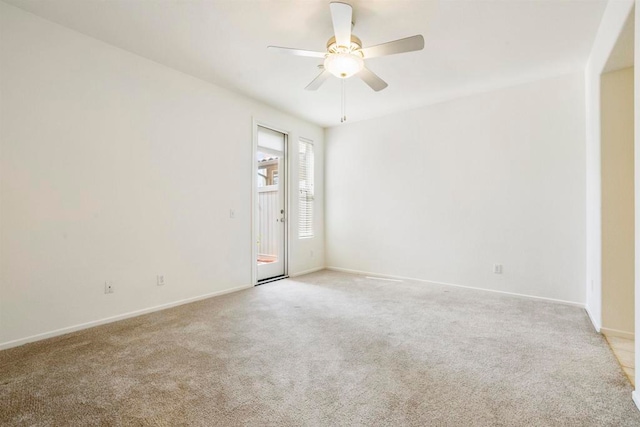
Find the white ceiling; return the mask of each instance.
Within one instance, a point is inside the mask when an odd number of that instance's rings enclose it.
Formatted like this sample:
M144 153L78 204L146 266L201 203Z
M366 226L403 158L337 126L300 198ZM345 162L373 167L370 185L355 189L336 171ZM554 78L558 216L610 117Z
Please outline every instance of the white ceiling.
M471 93L554 75L583 69L607 0L475 0L471 1L387 0L352 0L355 25L353 31L367 46L422 33L426 44L423 51L367 60L367 66L389 83L389 88L377 93L355 78L347 80L347 116L350 122L413 108ZM4 0L55 22L173 68L236 91L323 126L339 125L340 109L340 87L338 79L332 78L315 93L302 89L318 74L319 59L280 55L267 51L268 44L323 51L328 38L332 36L332 24L327 0Z
M631 13L628 17L623 28L609 57L603 71L608 72L614 71L634 66L634 36L635 32L634 28L635 14Z

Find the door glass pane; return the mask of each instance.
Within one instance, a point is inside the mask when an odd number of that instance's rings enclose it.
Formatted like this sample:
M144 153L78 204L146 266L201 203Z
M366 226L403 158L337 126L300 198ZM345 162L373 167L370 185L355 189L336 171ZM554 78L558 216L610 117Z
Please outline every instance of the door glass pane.
M278 261L281 235L279 200L280 198L278 180L279 164L280 158L268 153L258 151L258 252L258 264L261 265Z

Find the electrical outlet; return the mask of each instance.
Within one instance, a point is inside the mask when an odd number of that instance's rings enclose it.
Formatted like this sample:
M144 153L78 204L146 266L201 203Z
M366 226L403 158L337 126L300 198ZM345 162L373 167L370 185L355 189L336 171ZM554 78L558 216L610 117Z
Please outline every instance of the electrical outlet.
M165 285L165 280L164 275L157 275L157 284L158 286L162 286Z
M502 274L503 270L503 266L500 264L494 264L493 267L493 273L496 274Z
M113 281L105 281L105 288L104 290L105 294L109 294L114 293L114 290Z

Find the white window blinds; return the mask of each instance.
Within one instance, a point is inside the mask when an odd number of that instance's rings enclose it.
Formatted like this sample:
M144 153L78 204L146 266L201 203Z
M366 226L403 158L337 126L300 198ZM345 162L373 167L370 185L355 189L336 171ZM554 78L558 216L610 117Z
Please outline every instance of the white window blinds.
M314 233L313 226L314 185L314 157L313 144L309 141L300 139L299 142L299 166L298 170L299 182L299 217L298 221L299 227L299 238L306 238L313 237Z

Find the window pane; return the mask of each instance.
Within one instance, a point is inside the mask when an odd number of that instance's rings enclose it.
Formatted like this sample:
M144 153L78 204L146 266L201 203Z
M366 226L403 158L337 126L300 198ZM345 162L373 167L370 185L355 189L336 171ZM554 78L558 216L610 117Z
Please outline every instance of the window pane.
M299 195L298 199L299 203L299 238L306 238L313 237L314 233L313 228L314 183L314 158L313 145L310 141L299 140Z

